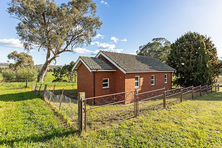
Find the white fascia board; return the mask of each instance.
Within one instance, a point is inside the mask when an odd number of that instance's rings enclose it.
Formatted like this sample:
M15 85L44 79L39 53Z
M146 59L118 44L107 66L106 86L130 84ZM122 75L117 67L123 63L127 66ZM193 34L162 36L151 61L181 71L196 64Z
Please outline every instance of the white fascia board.
M128 73L156 73L159 72L157 73L170 72L175 72L173 71L131 71L129 72L125 72Z
M72 67L72 72L74 70L80 61L80 57L79 57L76 62L73 68Z
M82 62L91 73L92 71L83 60L79 57L75 65L74 64L73 71L75 69L79 62Z
M115 70L92 70L93 72L100 71L117 71Z
M96 56L97 59L99 56L100 55L104 56L106 59L119 69L125 74L126 74L125 70L124 70L120 67L107 56L100 51Z

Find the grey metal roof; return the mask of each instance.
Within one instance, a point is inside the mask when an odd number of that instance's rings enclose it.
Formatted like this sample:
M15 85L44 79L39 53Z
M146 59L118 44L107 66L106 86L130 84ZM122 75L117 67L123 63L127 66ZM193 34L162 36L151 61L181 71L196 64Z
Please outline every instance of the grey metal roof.
M104 61L94 57L88 57L80 56L80 57L88 67L92 70L98 70L96 69L101 70L99 69L103 70L101 69L106 70L113 70L113 68L106 63Z
M154 58L148 56L144 56L128 54L112 52L104 51L100 51L104 54L109 58L117 65L127 72L140 71L174 71L176 70L167 65Z

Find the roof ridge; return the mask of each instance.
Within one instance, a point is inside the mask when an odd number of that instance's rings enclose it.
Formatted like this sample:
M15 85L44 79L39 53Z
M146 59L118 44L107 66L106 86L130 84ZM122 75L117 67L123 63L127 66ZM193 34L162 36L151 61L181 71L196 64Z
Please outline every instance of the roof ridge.
M154 57L142 55L139 55L135 54L137 55L127 53L123 53L110 51L101 50L101 52L115 53L118 54L130 55L134 56L147 57L152 58ZM156 58L154 58L154 59L155 59Z

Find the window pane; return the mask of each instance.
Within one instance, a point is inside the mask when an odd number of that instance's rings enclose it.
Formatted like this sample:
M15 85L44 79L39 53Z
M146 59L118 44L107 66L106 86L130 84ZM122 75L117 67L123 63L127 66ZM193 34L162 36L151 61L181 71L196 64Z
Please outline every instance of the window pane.
M103 87L108 87L108 83L103 83Z
M151 79L154 79L154 76L152 74Z
M135 82L135 86L138 87L139 86L139 82Z
M139 77L135 77L135 81L138 81L139 79Z
M103 79L103 84L104 82L108 83L108 79Z

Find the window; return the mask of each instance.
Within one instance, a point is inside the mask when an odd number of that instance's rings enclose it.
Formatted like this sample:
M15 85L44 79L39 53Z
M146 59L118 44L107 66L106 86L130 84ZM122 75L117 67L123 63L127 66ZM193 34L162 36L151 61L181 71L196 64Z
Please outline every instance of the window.
M167 74L165 74L165 83L167 83Z
M155 85L155 75L151 75L151 85Z
M103 90L105 88L109 88L109 79L108 78L104 78L103 81Z
M139 88L139 76L135 76L135 88Z

